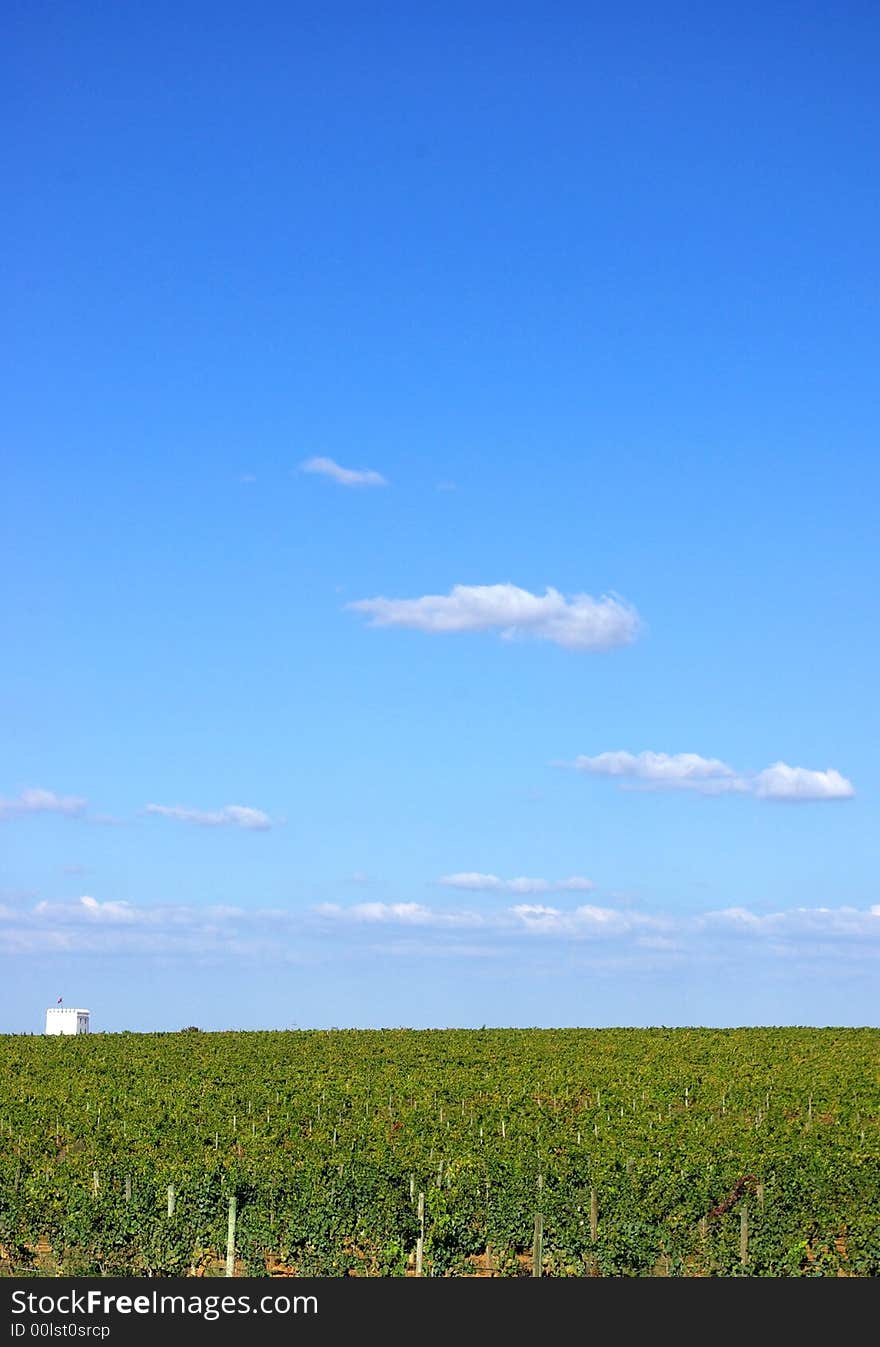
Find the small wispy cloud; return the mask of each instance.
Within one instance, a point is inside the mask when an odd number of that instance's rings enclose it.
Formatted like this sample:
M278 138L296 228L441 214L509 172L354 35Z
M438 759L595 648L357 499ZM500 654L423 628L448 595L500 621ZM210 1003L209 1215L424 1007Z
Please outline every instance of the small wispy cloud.
M800 907L759 914L741 905L705 913L691 920L694 930L711 930L750 938L765 939L780 937L804 940L817 936L829 938L880 938L880 903L864 910L849 906L835 907Z
M614 595L605 595L598 599L582 592L567 598L550 586L542 596L508 583L489 585L455 585L448 595L427 595L412 599L377 597L354 601L346 606L369 617L371 626L404 628L434 634L497 631L504 641L529 638L548 641L572 650L600 651L632 643L640 628L640 618L633 607Z
M6 911L0 905L0 953L25 955L99 955L103 957L150 956L202 961L223 958L253 958L263 962L299 962L299 951L292 945L283 948L280 937L289 914L266 909L249 911L222 905L138 905L116 900L100 900L88 894L73 902L39 902L30 910Z
M611 751L592 756L580 755L571 764L577 771L638 782L646 788L657 789L687 789L710 793L744 789L740 778L732 767L717 758L706 758L694 753L669 754L661 752L646 751L635 754L625 751Z
M852 783L835 769L817 770L791 766L780 761L757 773L739 772L721 760L692 753L669 754L661 752L644 751L636 754L625 751L611 751L592 756L580 755L570 764L560 764L588 774L619 779L629 789L654 790L689 790L703 795L750 794L760 799L797 802L851 798L855 793Z
M544 933L574 936L624 935L637 929L663 929L669 924L663 919L632 911L622 911L594 905L583 905L571 910L564 910L557 907L535 904L517 904L508 913L527 930Z
M348 905L322 904L313 909L318 916L337 922L353 924L414 925L439 929L514 933L518 931L577 936L622 934L635 929L665 929L668 923L662 919L631 911L623 911L591 905L584 905L571 909L535 903L519 903L490 914L466 909L452 912L415 903L385 903L378 902Z
M587 878L576 876L554 881L538 877L517 877L505 880L491 873L461 872L444 876L437 882L441 885L459 890L475 892L489 892L519 894L531 894L553 892L587 892L594 888L593 882Z
M123 901L100 901L89 895L84 895L79 900L81 907L90 919L129 923L143 920L144 914ZM39 912L44 905L39 904L37 909Z
M269 815L258 809L239 805L227 805L212 811L180 806L168 806L151 803L144 808L146 813L173 819L181 822L210 827L232 826L250 830L268 830L272 825L272 820Z
M328 457L312 457L299 464L301 472L326 476L345 487L379 486L387 485L386 479L377 471L370 469L352 469L343 467Z
M319 905L315 910L322 915L333 917L340 917L357 922L377 923L394 922L406 924L424 924L431 921L432 915L429 909L415 902L399 902L395 903L375 902L363 902L343 908L333 904Z
M0 798L0 818L8 818L37 813L53 813L76 818L84 814L87 804L86 799L76 796L59 796L55 792L39 788L25 788L14 798Z

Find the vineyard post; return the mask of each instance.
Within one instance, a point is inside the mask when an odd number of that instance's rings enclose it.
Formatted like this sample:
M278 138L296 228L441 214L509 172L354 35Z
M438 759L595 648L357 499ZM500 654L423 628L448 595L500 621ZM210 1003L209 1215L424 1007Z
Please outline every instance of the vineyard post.
M745 1265L748 1260L748 1215L747 1204L744 1202L741 1209L740 1216L740 1264Z
M420 1230L417 1240L416 1251L416 1258L415 1275L420 1278L423 1274L424 1235L425 1227L424 1196L424 1192L420 1192L418 1196L417 1214Z
M167 1214L168 1218L172 1218L174 1216L175 1206L175 1189L173 1184L169 1184L167 1188Z
M598 1236L598 1198L596 1189L593 1187L590 1194L590 1232L591 1244L595 1246ZM590 1264L591 1275L598 1276L598 1261L594 1250Z
M541 1277L543 1267L543 1222L542 1199L543 1175L539 1174L537 1182L538 1192L538 1209L535 1214L534 1223L532 1270L533 1277Z
M235 1237L237 1201L236 1196L232 1195L229 1200L225 1276L234 1277L235 1251Z
M532 1271L533 1278L542 1276L543 1254L543 1215L540 1211L535 1213L534 1224Z
M97 1197L99 1190L99 1174L97 1170L93 1170L93 1195Z
M131 1175L127 1173L125 1180L125 1201L130 1203L132 1186L131 1181Z

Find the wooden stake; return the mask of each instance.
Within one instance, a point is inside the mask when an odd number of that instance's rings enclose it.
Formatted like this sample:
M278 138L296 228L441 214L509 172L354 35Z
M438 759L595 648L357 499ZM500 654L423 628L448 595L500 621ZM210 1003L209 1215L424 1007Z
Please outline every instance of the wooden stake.
M748 1216L747 1205L743 1203L740 1214L740 1264L745 1265L748 1260Z
M237 1200L234 1194L229 1200L225 1276L230 1277L235 1276L235 1239L237 1204Z
M532 1272L533 1278L542 1276L543 1252L543 1215L540 1211L535 1213L534 1222Z
M170 1218L174 1216L175 1208L175 1190L173 1184L169 1184L167 1188L167 1216Z
M415 1275L420 1278L423 1274L424 1235L425 1227L424 1198L424 1193L420 1192L418 1196L417 1213L420 1229L416 1247L416 1258Z
M590 1198L590 1235L591 1243L595 1246L598 1236L598 1199L596 1189L591 1187ZM589 1276L599 1276L599 1263L594 1251L589 1262Z

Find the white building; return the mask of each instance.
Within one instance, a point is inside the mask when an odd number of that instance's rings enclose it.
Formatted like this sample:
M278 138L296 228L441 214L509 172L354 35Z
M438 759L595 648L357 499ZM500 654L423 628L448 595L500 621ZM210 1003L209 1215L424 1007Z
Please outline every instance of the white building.
M45 1035L66 1035L89 1034L90 1010L56 1006L47 1009Z

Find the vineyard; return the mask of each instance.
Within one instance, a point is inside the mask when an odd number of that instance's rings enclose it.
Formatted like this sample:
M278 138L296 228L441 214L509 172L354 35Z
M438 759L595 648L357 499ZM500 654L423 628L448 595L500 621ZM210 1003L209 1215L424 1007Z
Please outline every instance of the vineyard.
M645 1030L347 1030L0 1037L0 1275L15 1276L350 1276L878 1276L880 1268L880 1031L871 1029L657 1029Z

